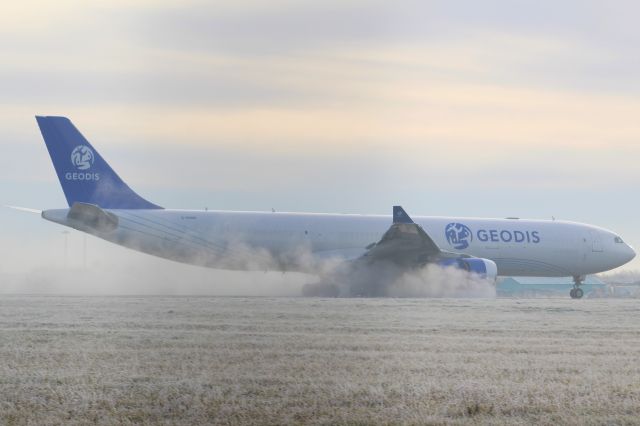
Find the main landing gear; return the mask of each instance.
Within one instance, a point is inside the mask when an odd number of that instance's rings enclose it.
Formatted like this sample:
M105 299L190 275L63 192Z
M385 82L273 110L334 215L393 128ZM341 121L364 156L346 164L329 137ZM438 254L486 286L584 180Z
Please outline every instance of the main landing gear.
M570 294L571 298L575 299L579 299L583 297L584 293L580 286L583 282L585 278L584 276L574 276L573 279L574 283L574 287L570 290Z

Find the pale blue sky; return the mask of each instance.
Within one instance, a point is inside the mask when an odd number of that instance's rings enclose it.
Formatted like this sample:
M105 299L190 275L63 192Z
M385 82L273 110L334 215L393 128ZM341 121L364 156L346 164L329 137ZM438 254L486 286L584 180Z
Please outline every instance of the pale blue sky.
M37 114L68 115L127 182L147 198L165 207L375 213L386 213L398 202L415 215L554 217L596 224L618 232L633 245L640 248L637 193L640 128L640 31L637 26L640 4L632 1L355 1L191 2L179 1L103 2L60 1L0 5L0 203L43 208L63 207L64 199L33 117ZM59 261L60 228L33 216L2 210L0 252L6 260L0 270L16 271Z

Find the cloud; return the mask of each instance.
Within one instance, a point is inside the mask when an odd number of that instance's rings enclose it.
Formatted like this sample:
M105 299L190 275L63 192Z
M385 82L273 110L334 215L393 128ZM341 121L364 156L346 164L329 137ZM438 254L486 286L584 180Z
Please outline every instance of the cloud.
M334 211L387 212L385 207L402 200L413 201L417 213L511 215L516 198L520 215L555 214L610 226L638 207L633 197L623 195L613 200L611 188L630 192L640 177L632 159L638 157L640 65L635 54L640 38L635 21L639 6L634 2L555 2L333 1L152 2L32 2L1 5L0 19L0 196L10 202L55 204L60 199L54 175L32 115L41 114L68 115L131 185L162 204L177 206ZM574 207L575 193L583 199L616 201L616 212L606 216L603 207Z

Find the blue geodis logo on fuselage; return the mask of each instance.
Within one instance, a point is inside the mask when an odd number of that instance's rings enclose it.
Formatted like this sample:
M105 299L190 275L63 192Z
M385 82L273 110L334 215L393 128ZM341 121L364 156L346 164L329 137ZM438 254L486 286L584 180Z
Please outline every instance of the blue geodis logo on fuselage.
M473 240L473 235L470 229L466 225L459 223L449 223L445 229L445 234L448 242L456 249L464 249L468 247L470 242Z
M475 237L478 241L483 242L523 243L529 243L538 244L541 240L539 231L533 230L512 230L490 229L479 229L474 234L468 226L460 223L449 223L445 228L446 239L450 245L459 250L466 249Z

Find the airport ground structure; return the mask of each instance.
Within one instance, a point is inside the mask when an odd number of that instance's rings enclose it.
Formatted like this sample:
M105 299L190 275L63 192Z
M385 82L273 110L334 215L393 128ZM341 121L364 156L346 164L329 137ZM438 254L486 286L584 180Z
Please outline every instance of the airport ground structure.
M497 296L511 297L562 296L567 294L573 286L573 281L568 277L506 277L499 278L496 284L496 292ZM587 296L592 296L596 294L604 296L610 294L608 285L594 275L589 275L585 279L581 287Z
M567 277L502 277L497 280L496 285L496 295L499 297L562 297L566 295L573 286L573 281ZM607 276L603 279L595 275L588 275L581 286L584 291L585 297L592 298L640 298L640 282L630 283L614 282L607 279Z

